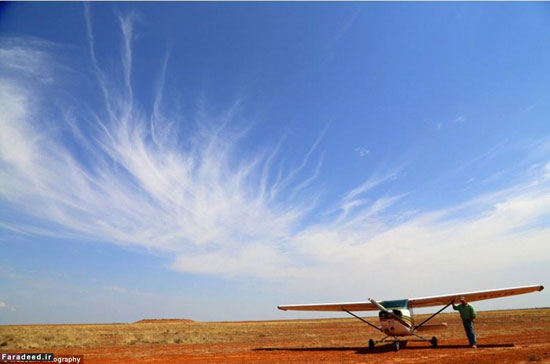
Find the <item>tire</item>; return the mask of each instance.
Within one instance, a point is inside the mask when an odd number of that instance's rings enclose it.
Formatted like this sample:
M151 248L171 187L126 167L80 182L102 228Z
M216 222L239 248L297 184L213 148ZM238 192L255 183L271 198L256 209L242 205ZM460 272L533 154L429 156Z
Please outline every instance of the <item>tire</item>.
M371 349L375 347L375 343L373 339L370 339L368 343L368 347Z
M436 348L434 347L438 347L438 339L436 337L432 337L430 341L430 342L432 346L432 347Z

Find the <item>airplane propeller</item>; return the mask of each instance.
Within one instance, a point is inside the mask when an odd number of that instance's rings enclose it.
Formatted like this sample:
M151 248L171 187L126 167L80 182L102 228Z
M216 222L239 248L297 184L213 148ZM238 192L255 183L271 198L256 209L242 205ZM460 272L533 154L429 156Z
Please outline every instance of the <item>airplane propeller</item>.
M382 305L375 300L371 298L368 298L369 301L376 306L382 311L387 312L385 313L390 313L394 314L389 310L387 309Z

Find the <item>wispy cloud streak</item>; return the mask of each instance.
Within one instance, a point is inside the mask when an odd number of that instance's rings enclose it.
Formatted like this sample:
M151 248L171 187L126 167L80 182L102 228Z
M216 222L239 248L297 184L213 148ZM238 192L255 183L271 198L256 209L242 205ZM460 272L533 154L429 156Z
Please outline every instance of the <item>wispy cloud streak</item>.
M204 107L197 112L195 132L184 136L176 123L163 113L164 83L169 70L168 56L163 60L151 112L146 112L135 99L132 87L132 67L133 15L120 17L121 40L122 87L109 80L96 57L90 7L84 5L93 77L99 84L104 104L97 112L82 100L77 102L82 112L76 115L64 109L44 114L44 100L55 79L55 59L34 43L21 40L4 41L0 50L0 187L1 205L18 212L8 216L1 227L19 233L87 238L163 252L172 258L172 268L178 271L234 277L250 277L324 289L345 290L350 277L389 277L396 272L415 272L415 279L404 276L396 284L421 282L435 272L453 274L466 270L491 272L515 264L545 261L550 254L548 244L550 231L545 223L550 216L550 194L547 162L524 184L473 199L463 206L421 213L402 212L402 219L386 212L407 197L407 191L397 195L371 193L398 177L397 171L374 173L361 184L347 192L329 208L312 216L319 193L314 189L324 161L320 145L328 130L326 125L297 167L284 169L279 159L285 145L283 137L269 150L259 150L243 155L239 148L247 133L233 125L242 123L238 115L242 104L239 99L221 115L212 116ZM481 267L460 252L475 250L478 257L489 257ZM32 63L16 66L13 61L14 53L25 59L41 55ZM394 283L377 280L380 290L393 288ZM430 262L429 268L418 268L418 262ZM57 104L66 105L70 101L60 100ZM38 74L51 75L46 80Z
M172 252L177 258L174 268L189 271L208 271L212 265L197 264L204 257L211 259L212 252L222 256L226 264L219 265L225 274L263 274L259 266L244 273L242 261L258 262L263 258L272 257L268 261L285 260L277 256L277 243L286 238L311 208L307 203L284 203L271 197L265 191L272 188L270 164L277 154L266 155L260 151L247 158L237 158L238 143L246 133L231 126L241 105L237 102L223 116L211 118L205 110L198 115L196 132L184 142L173 137L181 134L174 125L161 114L163 86L167 63L166 57L162 68L152 113L149 117L134 102L131 78L132 58L133 16L120 18L122 45L123 87L118 92L108 80L95 55L90 9L86 4L85 11L90 55L95 75L103 93L107 113L95 112L83 113L76 118L61 111L51 120L42 119L37 126L35 117L42 111L31 95L29 89L20 85L22 71L2 84L2 167L2 197L7 204L33 219L26 231L38 231L31 226L36 225L59 235L71 234L123 244L132 244L152 249ZM304 188L319 175L320 163L312 174L298 181L295 175L302 171L318 144L318 139L299 166L289 172L275 189L281 191L293 183L298 190ZM25 230L25 222L7 221L4 226ZM67 126L68 130L57 133L45 125ZM70 136L68 140L59 136L68 132ZM26 55L31 55L34 51L31 46ZM11 66L7 60L2 68ZM4 54L11 48L3 48Z

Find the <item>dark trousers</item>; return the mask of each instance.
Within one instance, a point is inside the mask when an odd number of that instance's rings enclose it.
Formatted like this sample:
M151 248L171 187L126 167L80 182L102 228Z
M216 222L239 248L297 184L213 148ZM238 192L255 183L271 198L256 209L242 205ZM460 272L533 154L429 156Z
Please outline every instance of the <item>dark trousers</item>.
M470 345L476 345L476 335L474 329L473 321L468 319L464 319L462 320L464 328L464 329L469 341Z

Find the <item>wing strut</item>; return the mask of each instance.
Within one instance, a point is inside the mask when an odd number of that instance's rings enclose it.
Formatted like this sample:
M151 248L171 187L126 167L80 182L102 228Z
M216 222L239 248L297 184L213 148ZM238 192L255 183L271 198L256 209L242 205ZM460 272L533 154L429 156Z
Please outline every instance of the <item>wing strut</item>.
M415 331L421 327L430 320L436 316L448 307L453 303L454 303L454 299L453 299L445 306L422 322L420 324L415 326L413 331Z
M382 329L375 325L358 316L351 312L346 310L342 310L354 317L365 323L375 329L383 333L385 332Z

